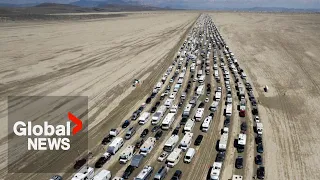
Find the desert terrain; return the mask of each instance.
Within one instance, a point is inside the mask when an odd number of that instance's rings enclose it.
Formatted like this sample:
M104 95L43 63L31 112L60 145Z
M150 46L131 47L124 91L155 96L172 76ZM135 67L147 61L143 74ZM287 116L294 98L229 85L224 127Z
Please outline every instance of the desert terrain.
M0 27L1 53L0 81L1 113L1 163L0 179L47 179L54 174L14 174L6 175L6 167L7 103L7 96L30 95L56 96L80 95L89 97L89 148L94 157L87 164L92 167L107 147L100 144L111 128L120 127L125 119L129 119L132 114L145 100L168 67L173 63L180 47L193 26L200 12L173 12L162 12L124 13L125 16L76 21L15 22L1 23ZM320 29L319 14L225 13L209 13L220 33L248 76L248 80L254 84L254 93L259 105L259 114L264 126L263 139L264 149L263 158L266 171L266 179L318 179L320 175L318 169L320 160L318 155L320 143L317 135L320 129L317 123L319 101L320 69L319 58L320 52ZM217 63L228 62L222 50L205 50L210 53L210 75L206 76L205 85L210 83L212 87L212 94L202 95L196 103L196 107L208 97L210 102L205 103L205 110L202 120L210 114L209 108L214 98L214 91L221 85L223 96L208 133L200 132L201 122L197 122L193 130L193 139L191 147L196 148L196 155L190 164L185 164L182 157L176 166L170 170L166 178L171 178L176 169L180 169L183 173L182 179L198 180L207 178L217 153L216 144L220 137L224 122L224 113L226 93L222 70L219 66L219 75L222 81L218 84L212 75L213 71L213 55L223 57ZM254 160L256 149L253 130L253 119L249 112L245 118L240 118L237 112L237 93L235 87L235 78L230 78L233 102L233 113L230 124L228 145L220 179L230 179L233 174L238 174L249 180L256 174L256 166ZM154 167L153 175L165 163L157 161L165 142L170 136L172 131L180 122L183 109L192 97L199 83L192 80L189 63L183 84L176 97L180 97L190 79L191 87L182 106L177 112L177 117L170 130L165 132L150 154L144 159L143 164L132 173L130 179L137 175L146 164ZM246 151L240 154L244 157L244 168L240 170L234 167L237 152L233 145L233 141L240 132L240 122L248 122ZM119 152L100 169L94 170L109 169L113 175L121 176L128 165L119 165ZM152 129L150 122L140 126L136 120L129 125L137 128L136 135L125 142L124 147L135 144L144 128ZM155 98L142 112L149 111L156 101L161 101L159 96L167 86L177 84L177 79L170 83L168 78L162 89ZM205 135L201 146L194 146L193 142L199 134ZM142 84L136 88L132 87L132 82L136 77ZM72 168L73 164L66 164L62 171ZM123 137L127 131L123 128L118 136ZM270 90L266 93L262 90L266 84ZM68 180L72 174L62 174ZM173 104L178 104L180 98L176 98ZM183 135L180 129L179 133L180 141ZM189 117L196 115L194 109ZM251 106L247 106L247 111L251 112ZM178 70L177 66L173 66L173 71ZM154 132L149 132L154 137Z
M212 18L228 45L233 51L254 85L257 98L259 102L260 115L265 128L264 140L265 150L264 156L267 179L320 179L319 168L320 159L318 154L320 153L319 133L320 127L318 121L320 114L319 92L320 78L320 63L319 59L320 55L320 18L319 14L282 14L260 13L212 13ZM268 85L270 90L267 94L263 92L263 86ZM245 179L252 179L248 175Z

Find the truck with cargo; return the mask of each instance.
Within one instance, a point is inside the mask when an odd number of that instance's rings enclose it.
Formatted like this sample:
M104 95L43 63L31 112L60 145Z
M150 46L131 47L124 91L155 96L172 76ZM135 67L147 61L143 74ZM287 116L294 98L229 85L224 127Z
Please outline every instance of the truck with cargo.
M167 166L171 168L173 168L179 161L182 153L182 149L178 148L175 148L170 154L167 158L166 161Z
M123 138L119 137L116 137L111 143L108 147L107 152L114 155L119 149L123 146L124 142Z
M183 132L191 132L195 124L195 120L193 119L188 119L184 127Z
M172 124L175 120L175 117L176 113L168 113L164 119L161 124L161 128L165 130L169 129Z
M94 176L93 180L110 180L111 178L111 172L107 170L104 170L103 168L103 170L98 173L98 174Z
M182 116L185 117L189 117L192 107L192 104L187 104L183 112Z
M139 118L139 124L142 125L146 123L147 122L148 122L150 115L150 113L148 112L144 112Z
M191 132L186 132L184 136L180 142L179 148L180 147L183 151L187 151L187 150L190 146L192 142L193 133Z
M82 167L74 176L73 176L71 180L93 180L94 176L94 168L87 166Z
M207 132L209 130L212 119L213 119L212 116L207 116L209 117L206 117L201 126L201 129L203 132Z
M143 144L140 148L140 154L144 156L145 156L150 153L154 146L156 141L156 138L152 137L149 137Z
M130 161L134 154L135 146L130 145L122 151L119 158L119 162L122 164L126 164L129 160Z
M173 151L173 150L176 146L177 145L179 140L179 136L177 135L172 135L165 143L164 147L163 148L164 151L169 152Z
M228 135L228 133L223 133L221 136L219 143L219 150L221 151L225 151L227 147Z
M158 124L161 120L167 110L167 107L163 105L161 105L157 111L157 112L153 114L151 124L154 125Z
M204 108L198 108L194 117L196 121L201 121L202 117L204 113Z

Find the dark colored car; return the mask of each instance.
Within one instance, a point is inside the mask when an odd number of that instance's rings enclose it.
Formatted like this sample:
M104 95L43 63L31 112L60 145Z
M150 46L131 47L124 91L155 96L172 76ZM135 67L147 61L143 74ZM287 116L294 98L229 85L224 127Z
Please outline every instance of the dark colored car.
M180 125L185 125L188 119L187 117L183 117L180 122Z
M235 167L238 169L242 169L243 167L243 157L239 156L238 156L235 163Z
M177 127L173 130L172 135L178 135L179 131L179 128L178 129Z
M87 161L87 159L83 158L84 159L77 160L75 164L74 165L74 169L80 169Z
M146 137L148 135L149 131L148 129L144 129L140 136L142 138Z
M257 145L257 152L259 153L263 153L264 151L263 144L261 143Z
M198 135L194 143L194 145L199 146L201 144L203 137L203 135Z
M257 170L257 178L260 179L264 179L265 173L265 168L262 166L260 166Z
M261 155L257 155L255 158L255 163L258 165L262 165L263 159L262 161L262 156Z
M111 142L111 141L113 138L113 136L109 135L107 136L102 140L102 144L105 145L110 142Z
M198 107L199 108L203 108L205 104L202 102L201 102Z
M241 125L241 129L242 131L246 131L247 129L247 123L245 122L244 121Z
M224 126L226 126L226 127L230 125L230 118L228 116L224 121Z
M127 179L128 179L130 175L131 175L135 168L133 166L129 165L126 169L124 173L123 174L122 178Z
M182 171L180 170L176 170L172 178L170 179L173 180L180 180L182 175Z
M160 105L160 101L158 101L155 103L155 107L158 107Z
M225 152L218 152L217 157L216 155L216 160L214 161L219 162L223 162L225 158Z
M180 103L179 101L178 108L181 108L183 104L182 100Z
M209 115L209 116L214 117L214 113L212 111Z
M155 97L157 93L152 93L150 97L150 98L154 98Z
M155 132L161 128L159 127L161 126L157 125L153 127L151 131L154 132Z
M126 128L130 125L130 121L129 120L125 120L123 124L122 123L122 128Z
M95 164L95 168L101 168L109 159L110 161L111 156L109 153L109 156L105 157L104 156L99 158Z
M191 76L191 79L195 78L194 77L193 73Z
M157 107L153 107L152 106L151 113L154 113L157 109Z
M52 176L50 180L63 180L62 176L58 175L54 175L53 178Z
M148 104L151 102L152 98L150 97L148 97L146 101L147 105Z
M142 138L140 139L136 142L135 147L137 149L141 147L144 142L144 139Z
M262 142L262 136L258 136L255 138L256 144L261 144Z
M142 106L141 105L137 111L139 114L144 110L144 107Z
M189 83L187 86L187 89L190 89L191 87L191 85Z
M164 131L161 130L157 131L157 132L154 137L157 139L155 140L159 140L161 137L163 133L163 132Z

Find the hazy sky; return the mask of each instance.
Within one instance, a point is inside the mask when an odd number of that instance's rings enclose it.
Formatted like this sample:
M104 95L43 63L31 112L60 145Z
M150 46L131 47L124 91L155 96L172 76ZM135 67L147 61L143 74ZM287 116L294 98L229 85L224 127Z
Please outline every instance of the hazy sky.
M173 5L186 7L201 8L201 9L225 7L235 8L237 7L241 8L254 7L277 7L300 8L320 8L320 0L131 0L134 1L138 1L144 4L155 5ZM78 0L0 0L0 3L23 4L49 2L64 3L68 3L73 2ZM92 0L95 1L105 1L103 0ZM124 0L127 1L129 0Z

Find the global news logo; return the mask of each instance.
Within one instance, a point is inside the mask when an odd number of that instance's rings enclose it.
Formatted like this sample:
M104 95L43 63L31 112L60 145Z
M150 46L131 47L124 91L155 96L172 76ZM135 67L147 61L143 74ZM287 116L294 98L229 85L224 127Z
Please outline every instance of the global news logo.
M47 150L69 150L71 145L70 144L71 142L70 137L75 135L82 130L82 121L75 116L70 112L68 112L68 118L70 121L67 121L63 126L62 124L56 125L51 124L47 121L43 121L43 125L36 124L38 125L33 125L31 121L27 121L27 123L20 121L15 122L13 126L13 130L14 134L21 137L24 136L28 137L27 140L27 149L30 150L44 151ZM71 131L71 122L72 122L76 125L72 129L72 134Z

